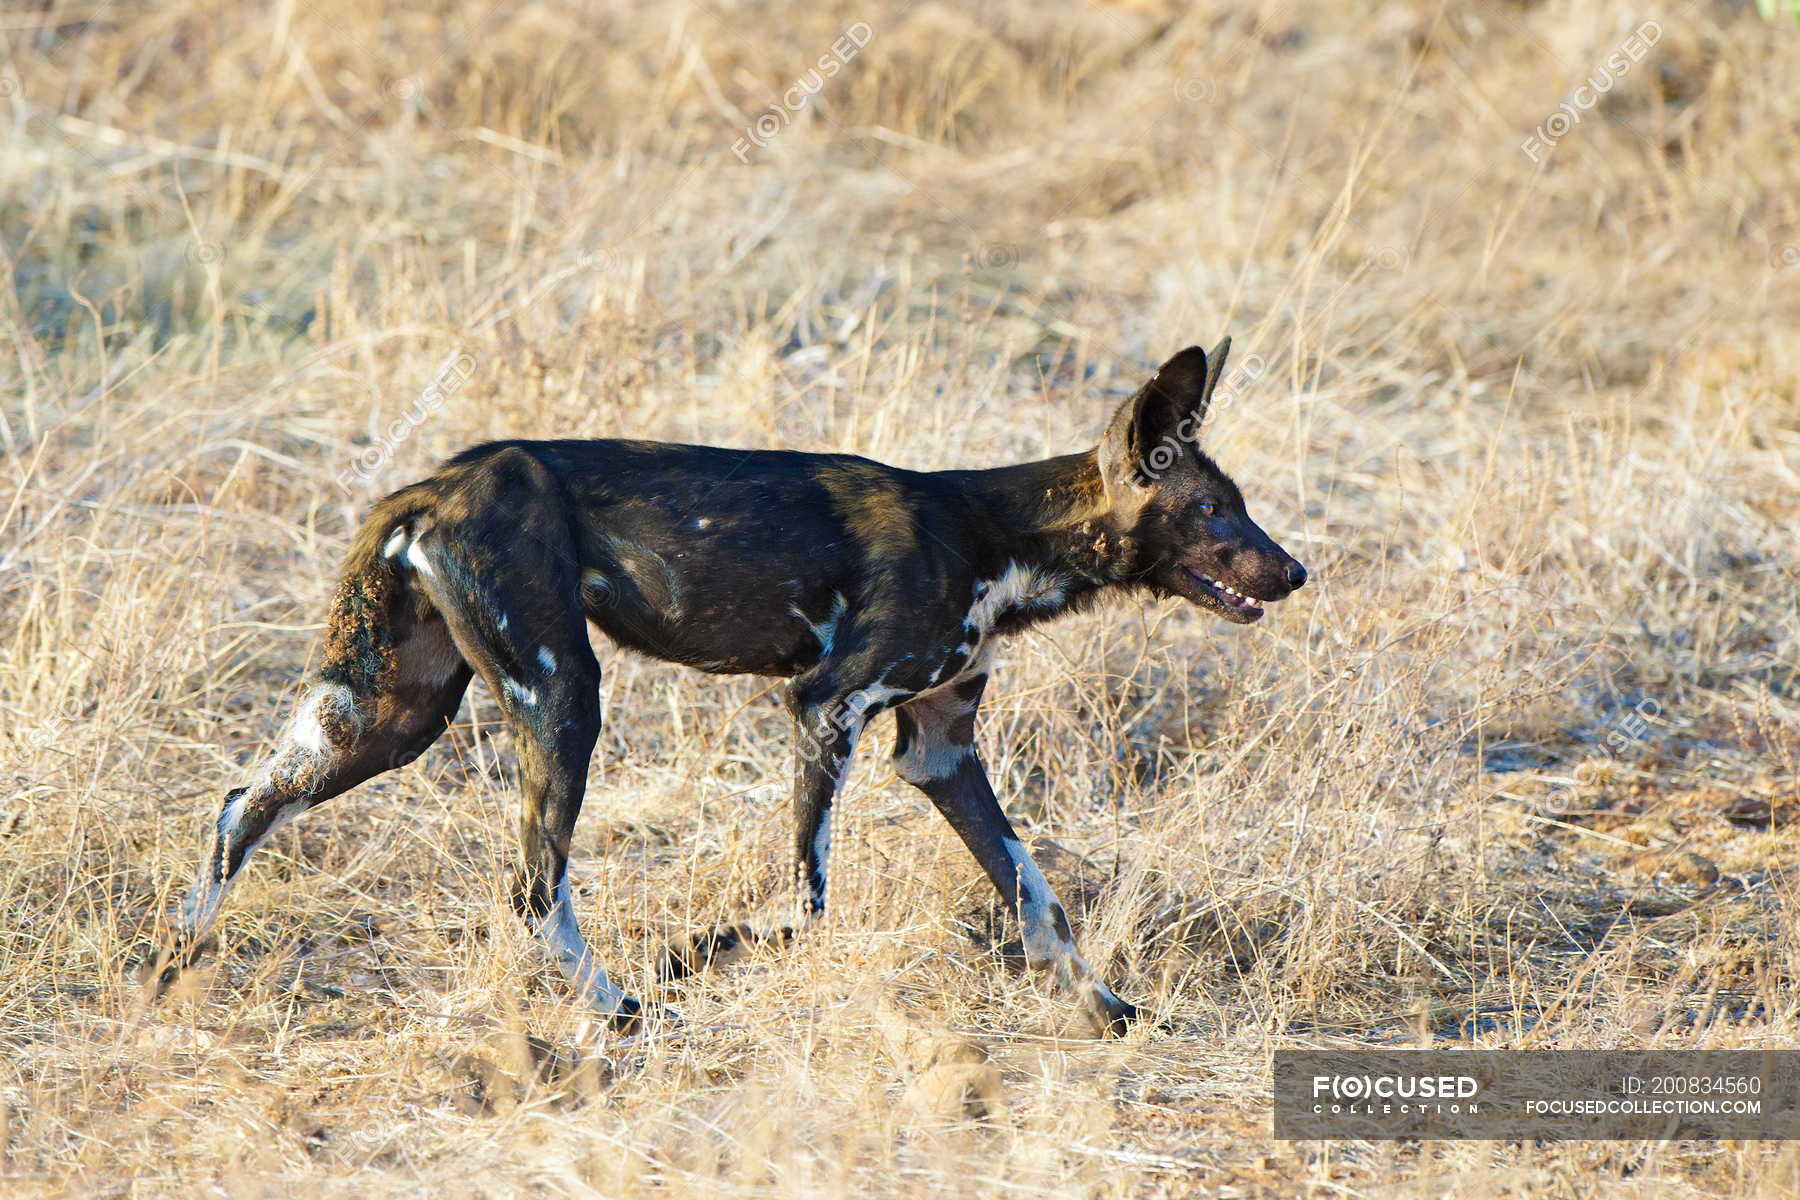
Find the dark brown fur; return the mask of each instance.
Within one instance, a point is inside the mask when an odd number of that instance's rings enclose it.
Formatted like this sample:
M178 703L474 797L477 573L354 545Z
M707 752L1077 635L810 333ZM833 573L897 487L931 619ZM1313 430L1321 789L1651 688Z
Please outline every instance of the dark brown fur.
M471 675L480 673L499 699L518 746L522 787L520 911L591 1001L623 1022L635 1019L639 1006L612 986L576 932L566 883L569 845L599 727L598 667L587 638L589 622L621 646L707 671L787 677L785 699L799 730L795 783L798 871L808 912L825 905L830 806L862 727L881 710L897 712L896 769L940 808L1024 923L1027 956L1076 988L1102 1025L1120 1029L1137 1011L1113 995L1074 950L1065 914L1004 818L974 751L974 726L995 639L1114 593L1180 596L1240 623L1263 615L1243 594L1278 601L1305 580L1305 571L1250 520L1235 484L1196 446L1199 424L1224 364L1225 344L1209 357L1193 347L1170 360L1115 416L1100 447L1083 453L993 470L909 472L848 455L735 450L626 441L499 442L473 448L375 506L354 544L329 616L319 682L252 783L228 795L214 844L164 963L172 971L191 956L230 881L272 826L422 752L454 713Z

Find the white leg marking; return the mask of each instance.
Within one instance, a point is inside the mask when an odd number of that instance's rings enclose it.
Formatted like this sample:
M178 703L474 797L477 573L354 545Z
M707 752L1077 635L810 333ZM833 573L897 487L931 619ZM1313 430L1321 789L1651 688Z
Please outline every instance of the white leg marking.
M922 730L894 764L896 773L901 779L916 785L949 778L954 775L970 752L970 747L951 743L934 736L934 731Z
M328 743L319 710L327 700L326 689L320 688L315 690L297 712L289 728L288 735L296 746L313 755L322 757L327 751ZM338 687L345 695L341 698L335 698L350 704L348 688Z
M190 939L196 939L208 930L216 917L230 881L220 877L217 867L217 844L208 849L208 857L183 903L181 926ZM249 793L247 789L231 799L219 817L215 833L221 838L234 837L241 826L242 815Z
M547 675L554 675L557 665L555 657L547 647L539 646L537 653L537 659Z
M535 704L538 699L534 690L507 677L503 685L505 689L519 704L527 706Z
M1056 931L1051 914L1058 903L1047 881L1022 844L1015 838L1007 837L1003 844L1013 864L1018 887L1022 893L1020 915L1028 961L1035 965L1049 965L1073 950Z
M813 839L813 851L817 867L819 890L819 898L824 895L828 887L828 864L832 840L832 810L828 807Z
M566 868L555 890L553 907L538 928L538 936L552 953L562 974L581 990L588 1001L601 1011L610 1014L620 1011L624 995L609 979L582 937L573 907Z
M213 926L231 882L214 877L213 862L210 858L201 874L195 881L183 903L180 922L181 940L191 947L205 937Z
M1109 1005L1119 1004L1118 999L1079 954L1072 940L1059 931L1053 914L1061 911L1061 906L1045 878L1023 845L1015 838L1004 838L1005 848L1014 865L1018 886L1028 897L1021 905L1020 916L1027 959L1030 965L1052 970L1060 984L1080 990L1090 990Z
M215 872L218 866L216 844L209 852L205 865L183 902L181 925L189 945L200 939L209 931L235 878L227 878ZM242 830L242 816L252 794L251 788L234 797L222 812L218 824L218 837L228 845L236 840ZM240 871L257 849L305 810L304 802L292 802L281 808L261 835L237 856Z

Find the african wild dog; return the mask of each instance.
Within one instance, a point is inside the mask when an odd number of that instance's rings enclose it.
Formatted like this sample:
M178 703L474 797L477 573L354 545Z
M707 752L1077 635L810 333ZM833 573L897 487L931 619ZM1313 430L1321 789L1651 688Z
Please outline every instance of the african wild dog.
M997 639L1115 592L1182 597L1235 623L1250 623L1306 580L1306 570L1251 521L1237 486L1194 445L1200 421L1222 372L1229 340L1212 351L1182 350L1119 409L1097 449L1015 467L918 473L848 455L736 450L632 441L508 441L477 446L377 504L356 538L329 614L321 669L274 749L247 784L228 793L207 855L171 939L148 970L162 984L193 960L247 856L283 823L380 772L413 760L441 735L477 672L498 699L516 743L524 803L515 905L583 996L622 1027L639 1018L640 1006L612 983L581 937L572 905L566 862L600 725L600 667L589 645L589 622L620 646L710 672L786 676L785 701L799 728L794 797L802 906L814 914L825 904L831 805L864 724L882 709L895 712L894 769L944 813L1021 922L1027 961L1053 971L1107 1030L1120 1031L1135 1015L1077 954L1063 909L1005 818L974 749L973 726Z

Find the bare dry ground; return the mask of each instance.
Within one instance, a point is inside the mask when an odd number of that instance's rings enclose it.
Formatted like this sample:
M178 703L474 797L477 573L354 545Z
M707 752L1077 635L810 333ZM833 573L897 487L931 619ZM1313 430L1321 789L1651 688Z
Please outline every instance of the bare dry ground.
M1283 1045L1794 1046L1800 524L1800 31L1739 4L1502 3L637 5L53 2L0 13L0 916L0 1189L11 1195L1794 1195L1796 1150L1764 1143L1291 1144L1270 1139L1268 1061ZM979 738L1011 813L1054 857L1088 955L1171 1027L1099 1043L1009 957L990 891L940 819L887 768L888 724L867 739L840 811L830 918L787 950L757 948L659 991L665 947L721 921L773 919L789 904L786 719L764 680L716 680L606 651L608 716L573 865L587 932L628 985L679 1007L686 1028L630 1043L591 1030L514 923L497 883L512 851L513 762L494 702L477 688L435 750L279 833L230 899L217 965L145 1010L127 968L185 886L217 804L277 726L315 647L336 564L366 503L478 438L611 435L859 452L911 467L990 465L1084 447L1154 361L1227 332L1252 363L1206 441L1316 581L1250 629L1166 603L1067 619L1005 650ZM1639 57L1597 97L1571 98L1647 20ZM475 364L460 390L423 394L455 354Z

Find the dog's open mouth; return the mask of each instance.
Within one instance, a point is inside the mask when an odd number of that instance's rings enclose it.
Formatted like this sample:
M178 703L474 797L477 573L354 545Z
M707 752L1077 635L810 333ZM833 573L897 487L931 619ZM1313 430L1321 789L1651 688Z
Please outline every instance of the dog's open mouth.
M1264 614L1263 601L1243 594L1223 583L1190 568L1184 568L1190 576L1201 584L1213 599L1217 600L1227 612L1248 621L1259 619Z

